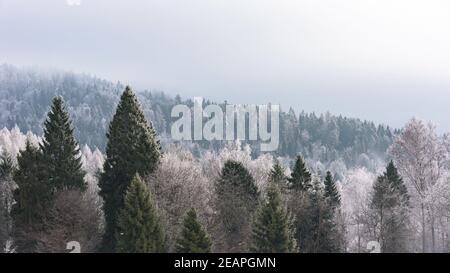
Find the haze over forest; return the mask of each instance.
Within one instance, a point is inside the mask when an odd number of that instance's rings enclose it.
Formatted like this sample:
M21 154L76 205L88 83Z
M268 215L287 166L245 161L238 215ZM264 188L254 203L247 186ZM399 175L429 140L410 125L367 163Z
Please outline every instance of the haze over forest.
M327 111L337 114L371 120L399 128L413 116L436 122L441 132L450 130L450 121L446 112L450 99L450 54L449 3L441 0L424 1L385 1L351 0L343 2L329 1L269 1L265 0L225 1L193 0L139 1L135 0L119 1L93 0L86 1L46 0L35 1L15 0L0 0L0 62L21 66L36 66L93 74L106 79L128 83L138 89L159 89L173 95L179 94L184 98L200 96L219 102L226 100L232 103L279 103L286 109L292 106L298 111L323 113Z

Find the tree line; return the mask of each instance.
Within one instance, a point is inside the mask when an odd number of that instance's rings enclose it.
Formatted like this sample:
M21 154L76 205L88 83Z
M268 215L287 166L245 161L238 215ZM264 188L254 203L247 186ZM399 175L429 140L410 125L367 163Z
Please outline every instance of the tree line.
M363 252L362 241L374 240L380 243L382 252L401 252L414 251L410 241L415 239L413 229L416 219L412 216L417 207L416 197L408 176L405 183L400 172L405 173L413 160L401 158L408 143L413 128L404 131L397 142L405 145L393 145L391 149L393 160L386 167L385 171L370 184L370 193L360 212L351 214L351 224L345 203L357 201L346 199L345 183L338 183L330 171L323 174L311 172L302 156L296 156L290 169L270 157L261 161L256 172L251 170L244 160L231 156L216 166L196 165L190 162L189 156L180 152L175 159L170 153L164 153L152 124L148 122L131 88L127 87L121 97L107 133L106 158L98 175L99 195L103 201L100 206L86 183L79 147L68 112L61 97L54 98L51 109L44 124L43 140L37 145L29 140L17 157L17 163L5 156L1 162L0 241L7 251L26 252L63 252L66 241L77 238L86 252L197 252L324 253L351 251L349 236L357 223L358 252ZM423 197L423 220L422 225L426 241L430 231L446 233L438 223L446 218L436 214L447 208L433 204ZM209 177L198 176L202 168L216 169L217 175ZM261 179L258 175L267 175L267 179Z

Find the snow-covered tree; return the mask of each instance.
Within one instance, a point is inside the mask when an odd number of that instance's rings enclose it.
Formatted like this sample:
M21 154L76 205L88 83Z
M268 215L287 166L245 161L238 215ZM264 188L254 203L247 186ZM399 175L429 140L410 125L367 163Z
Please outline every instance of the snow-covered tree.
M443 194L436 188L447 189L445 185L449 183L447 175L448 171L448 149L446 137L439 137L436 132L434 124L426 124L422 121L414 118L405 125L402 131L390 148L390 153L400 173L404 180L411 198L411 203L415 222L420 224L420 236L421 238L420 251L425 252L435 252L439 250L438 245L439 241L438 234L441 233L439 224L443 219L448 222L448 215L442 215L438 213L439 201L435 194ZM448 191L443 193L449 195Z
M155 173L149 176L145 179L159 207L161 219L164 223L169 251L174 251L175 243L180 229L183 224L183 218L190 208L194 208L205 226L208 230L212 229L214 213L212 206L214 195L214 191L213 182L207 178L203 172L200 163L189 151L178 146L170 146L165 152Z

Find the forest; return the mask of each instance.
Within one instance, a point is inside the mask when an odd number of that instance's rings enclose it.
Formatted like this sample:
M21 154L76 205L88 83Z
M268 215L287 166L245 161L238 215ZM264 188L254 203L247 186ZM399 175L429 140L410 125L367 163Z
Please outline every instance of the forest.
M383 253L424 252L450 252L450 134L438 134L434 124L413 118L399 130L367 121L326 114L282 112L280 119L280 148L274 153L261 153L253 142L174 142L170 140L171 108L177 104L192 105L192 101L154 91L133 91L130 87L105 81L92 76L54 71L25 70L4 64L0 69L0 134L0 250L8 253L67 252L67 242L78 241L82 252L160 253L165 252L192 253L227 252L277 253L363 253L372 251L371 244L376 242Z

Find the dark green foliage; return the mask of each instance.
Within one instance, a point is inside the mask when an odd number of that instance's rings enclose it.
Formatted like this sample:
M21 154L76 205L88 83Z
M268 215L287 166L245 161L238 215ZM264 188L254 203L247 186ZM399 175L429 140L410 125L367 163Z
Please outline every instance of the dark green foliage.
M288 253L295 252L296 248L293 225L291 217L284 205L278 185L272 182L268 189L267 198L268 199L261 207L256 217L256 220L253 225L252 244L251 251L258 253Z
M249 172L243 165L242 163L236 161L228 160L224 165L221 173L220 178L217 184L217 190L218 194L220 194L234 188L241 193L245 193L250 198L254 199L258 197L258 190L255 183L254 179Z
M324 196L328 201L330 205L334 208L339 208L340 206L341 201L340 194L337 188L331 172L328 171L326 175L325 181L324 183L325 187Z
M164 235L156 209L147 186L143 183L137 174L132 180L126 192L124 207L120 212L118 220L118 226L116 235L117 239L117 244L116 251L124 253L158 253L164 251Z
M289 177L290 187L290 188L295 191L306 191L311 188L311 174L308 170L302 156L297 156L290 179Z
M44 139L41 147L45 163L44 167L47 174L49 182L58 190L73 189L86 190L86 185L84 179L85 172L82 169L81 157L78 145L73 135L73 130L69 116L65 108L62 97L54 97L51 110L48 114L48 117L44 124Z
M239 162L229 160L225 163L218 180L216 184L216 192L217 196L216 205L218 212L218 218L223 227L224 244L225 242L224 250L231 252L243 252L248 250L251 231L250 223L258 203L259 195L254 179L245 167Z
M310 195L310 205L308 209L309 223L309 230L306 236L307 238L305 241L307 242L303 251L309 253L335 253L341 251L341 243L339 231L335 219L336 207L332 206L329 201L325 197L325 193L320 180L316 180Z
M183 228L181 232L181 235L177 242L176 251L179 253L211 253L211 241L208 235L205 230L197 219L197 215L194 209L192 209L187 212L183 225Z
M39 239L34 236L44 229L44 224L48 211L51 206L53 199L54 187L47 179L47 173L44 172L45 162L41 151L36 147L27 141L25 150L21 151L17 159L18 163L18 168L14 175L14 179L18 187L14 193L14 198L16 202L13 207L12 211L12 215L14 223L14 231L13 236L15 246L18 252L34 252Z
M288 183L288 178L285 174L285 170L277 160L270 172L270 181L278 186L281 192L283 192L287 189Z
M370 206L372 218L375 224L375 228L376 240L380 242L382 252L403 252L407 251L408 230L406 229L408 222L409 198L406 187L403 182L392 160L387 166L385 171L382 175L378 177L373 186L373 191Z
M136 173L143 176L149 175L157 168L160 158L160 145L156 138L156 134L153 128L146 120L141 110L135 95L128 86L122 95L115 115L110 125L108 135L107 133L108 142L106 150L106 160L104 164L104 171L101 176L99 184L101 189L100 194L104 200L104 208L106 220L106 230L103 243L103 251L113 251L115 248L115 233L117 217L117 212L121 210L123 206L124 195L130 181Z

